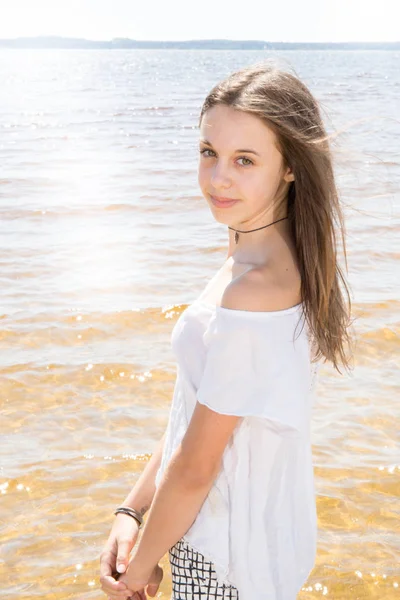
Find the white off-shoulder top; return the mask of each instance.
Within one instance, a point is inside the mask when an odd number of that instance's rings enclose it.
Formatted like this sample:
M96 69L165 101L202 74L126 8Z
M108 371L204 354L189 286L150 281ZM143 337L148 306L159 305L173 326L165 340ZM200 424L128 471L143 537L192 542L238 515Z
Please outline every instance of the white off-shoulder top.
M312 570L316 556L317 536L316 504L310 434L310 424L316 376L320 364L311 362L311 341L301 304L280 311L256 312L229 309L204 303L200 298L192 303L180 316L173 329L171 337L172 348L177 360L177 374L161 464L156 476L156 487L168 463L187 429L197 401L217 412L241 417L224 451L221 469L195 520L183 539L213 562L219 582L238 587L240 600L294 600Z

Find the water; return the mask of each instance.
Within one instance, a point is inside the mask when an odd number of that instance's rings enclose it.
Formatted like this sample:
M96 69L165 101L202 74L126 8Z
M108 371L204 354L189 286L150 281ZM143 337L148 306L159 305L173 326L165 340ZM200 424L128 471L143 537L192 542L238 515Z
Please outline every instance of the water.
M166 51L150 50L81 51L1 50L0 55L0 130L1 424L0 471L2 548L0 574L5 598L84 599L105 597L98 587L98 558L111 526L114 508L125 498L165 429L175 376L175 364L168 338L179 313L197 296L226 257L227 228L214 222L197 185L197 124L201 104L208 90L229 72L272 55L289 62L319 100L328 132L340 131L335 148L337 179L346 215L349 273L357 341L354 371L341 377L329 365L321 368L312 428L319 524L318 557L300 598L361 598L390 600L399 597L400 528L399 524L400 466L398 430L399 414L399 196L400 180L398 98L400 89L399 52L381 51ZM162 563L165 573L160 598L170 598L170 575L166 556Z

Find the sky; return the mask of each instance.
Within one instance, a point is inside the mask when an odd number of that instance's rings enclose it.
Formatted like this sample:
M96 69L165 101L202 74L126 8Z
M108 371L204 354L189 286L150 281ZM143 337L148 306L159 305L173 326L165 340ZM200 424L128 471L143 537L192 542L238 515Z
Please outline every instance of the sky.
M242 0L123 0L0 0L0 39L44 35L84 38L94 40L110 40L117 37L124 37L139 40L182 40L205 39L259 40L270 42L319 42L400 41L400 0L252 0L247 2Z

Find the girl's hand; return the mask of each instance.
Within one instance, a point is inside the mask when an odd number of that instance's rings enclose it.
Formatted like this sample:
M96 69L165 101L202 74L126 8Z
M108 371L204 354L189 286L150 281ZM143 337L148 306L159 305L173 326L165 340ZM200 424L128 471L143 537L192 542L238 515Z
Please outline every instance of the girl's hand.
M125 583L128 589L139 594L138 598L140 598L141 593L145 599L146 598L145 591L149 596L153 597L157 594L160 584L163 578L163 569L157 564L151 572L150 575L145 577L135 574L134 559L132 559L125 574L121 575L119 578L119 582Z
M125 583L118 581L119 571L126 571L130 553L137 540L139 527L135 519L125 514L118 513L115 518L109 537L100 556L100 581L101 587L105 594L110 597L114 596L120 600L124 600L134 593L127 587Z

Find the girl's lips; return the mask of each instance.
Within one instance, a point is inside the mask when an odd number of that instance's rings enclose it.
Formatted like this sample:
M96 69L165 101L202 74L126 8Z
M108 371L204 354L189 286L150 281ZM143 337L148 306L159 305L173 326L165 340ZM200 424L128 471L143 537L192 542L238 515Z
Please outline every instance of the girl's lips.
M214 205L218 207L226 208L231 206L235 204L239 200L220 200L210 195L211 200Z

